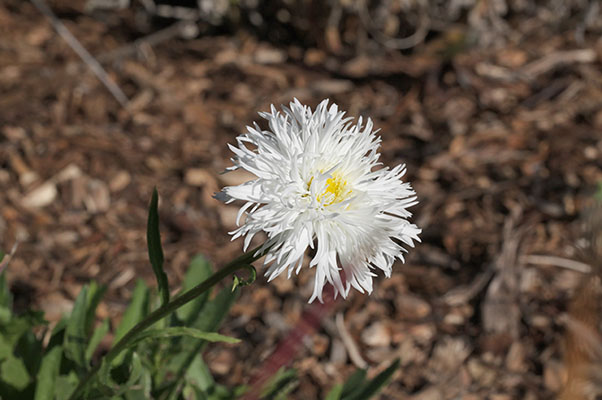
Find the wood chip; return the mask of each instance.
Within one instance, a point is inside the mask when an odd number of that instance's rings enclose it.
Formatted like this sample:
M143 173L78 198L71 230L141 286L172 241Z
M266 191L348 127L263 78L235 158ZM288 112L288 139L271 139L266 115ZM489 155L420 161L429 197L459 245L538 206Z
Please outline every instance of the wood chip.
M22 202L23 206L31 208L41 208L49 205L56 199L58 192L55 184L50 181L45 182L28 193L23 197Z

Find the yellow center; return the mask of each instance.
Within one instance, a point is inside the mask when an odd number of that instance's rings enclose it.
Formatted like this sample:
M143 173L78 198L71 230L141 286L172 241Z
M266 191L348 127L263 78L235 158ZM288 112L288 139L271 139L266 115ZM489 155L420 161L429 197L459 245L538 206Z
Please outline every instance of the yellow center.
M320 202L324 201L324 206L328 206L332 204L338 203L346 199L352 191L347 187L347 181L337 174L333 174L332 177L328 178L326 182L326 189L322 193L317 196L317 201ZM308 183L308 191L313 179L313 177L311 177Z

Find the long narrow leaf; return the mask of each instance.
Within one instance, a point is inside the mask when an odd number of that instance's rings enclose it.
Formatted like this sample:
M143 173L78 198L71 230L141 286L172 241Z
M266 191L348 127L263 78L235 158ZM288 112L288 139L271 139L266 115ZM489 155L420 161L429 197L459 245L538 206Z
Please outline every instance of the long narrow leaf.
M207 332L192 328L184 327L169 327L171 328L155 329L149 329L141 332L129 342L127 348L131 348L146 340L167 338L185 336L206 341L207 342L214 342L237 343L241 340L213 332ZM128 354L122 352L116 359L121 359L121 354Z
M75 389L78 383L79 379L75 371L71 370L67 375L58 375L55 385L55 391L56 395L54 398L57 400L67 400L71 395Z
M193 325L196 328L203 331L214 331L218 329L234 303L238 296L240 290L236 289L234 292L228 287L224 287L215 297L206 303L201 312L200 316Z
M232 291L230 287L225 287L212 299L206 302L200 313L195 321L190 323L192 327L201 331L206 332L216 331L225 317L238 296L239 290ZM182 341L182 350L187 357L174 359L166 368L177 377L173 382L163 386L158 389L159 394L168 391L171 395L170 400L177 397L177 392L173 390L173 387L178 386L181 380L184 378L187 371L194 359L208 341L189 337L184 337Z
M127 364L127 372L129 376L127 377L127 381L120 384L118 389L113 393L113 398L118 398L123 395L131 391L134 391L138 388L133 388L134 385L138 386L139 381L143 376L145 371L140 357L136 352L132 352L131 357L128 357Z
M72 312L67 324L64 340L65 355L79 366L82 367L85 365L85 355L86 341L87 343L85 324L86 320L88 292L87 287L84 286L81 290L74 304Z
M89 286L88 291L88 296L86 316L86 333L89 335L95 320L96 310L101 301L103 296L106 291L107 287L103 285L99 285L94 281L92 281Z
M141 320L146 316L148 309L149 290L144 281L138 280L135 287L130 304L126 310L120 323L116 330L113 343L117 343L123 336Z
M0 307L3 307L9 310L9 314L12 307L12 295L10 291L8 283L6 279L6 272L1 270L0 275Z
M154 188L152 196L149 211L147 229L147 239L149 258L158 284L158 288L163 305L169 303L169 291L167 275L165 273L163 269L164 258L161 243L159 227L158 202L158 193L156 188Z
M391 377L398 368L400 364L400 360L396 359L390 366L375 377L366 384L354 395L349 399L358 400L363 400L368 399L378 393Z
M109 319L107 318L94 330L87 347L85 353L85 358L87 362L90 362L95 351L98 346L102 340L108 332L110 327Z
M212 273L212 269L208 260L203 255L198 255L193 258L183 281L182 288L182 293L186 292L210 277ZM176 311L176 314L183 323L188 326L193 325L194 322L200 315L201 310L206 302L210 291L207 291L189 303L183 306Z
M337 384L329 391L325 399L326 400L340 400L343 390L343 385L341 384Z
M138 280L135 287L130 304L126 310L120 323L115 332L113 343L114 346L122 337L148 314L149 302L149 290L144 281ZM125 353L120 353L107 367L110 369L123 363L123 357Z
M298 381L297 371L293 369L287 369L283 367L272 376L268 382L262 388L261 398L265 398L277 400L286 399L289 393L297 387Z
M55 383L59 374L60 363L62 356L62 348L59 346L55 346L46 354L44 356L42 360L40 369L37 376L37 382L34 400L53 400L55 397Z
M345 381L342 392L341 398L346 400L354 396L357 391L363 386L366 380L366 369L358 369Z
M144 340L151 339L167 338L181 336L186 336L211 342L237 343L241 340L213 332L207 332L192 328L186 327L169 327L171 328L157 329L151 329L142 332L134 338L129 346L133 346Z
M202 353L198 353L191 364L186 373L186 381L191 384L205 392L209 391L211 387L214 387L215 382L208 367L204 361L202 355Z

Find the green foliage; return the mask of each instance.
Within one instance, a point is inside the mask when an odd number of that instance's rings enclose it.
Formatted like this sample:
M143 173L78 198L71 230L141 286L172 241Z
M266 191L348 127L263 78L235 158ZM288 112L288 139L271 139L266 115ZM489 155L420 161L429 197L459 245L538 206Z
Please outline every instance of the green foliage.
M61 359L63 354L63 348L56 346L48 351L44 356L39 370L37 376L37 382L34 400L51 400L54 398L55 388L55 383L59 375Z
M156 277L161 300L163 305L169 302L169 293L168 280L163 268L164 259L161 242L159 227L158 202L158 193L156 188L154 188L149 209L147 228L147 240L149 257L153 271Z
M34 328L43 329L46 324L40 313L31 312L16 316L12 310L12 298L5 276L0 274L0 398L45 400L68 399L79 382L90 370L105 336L112 334L114 344L147 315L156 297L142 280L137 281L128 306L116 328L112 330L108 319L96 324L95 314L105 289L94 283L83 287L75 301L70 315L64 317L53 329L47 346L43 348L41 338L33 334ZM225 400L235 398L244 392L242 387L232 389L216 384L199 351L209 342L238 343L238 339L216 333L238 295L238 290L233 291L227 286L210 299L208 292L174 312L174 318L165 318L162 325L157 324L135 336L127 348L108 365L103 365L99 376L81 398L99 398L131 400L158 398L153 395L183 399L183 392L191 399ZM209 263L202 255L192 259L182 290L187 291L210 276L213 272Z
M93 332L91 337L87 345L85 353L85 358L87 363L90 363L93 355L96 350L104 337L106 336L110 329L110 323L107 317Z
M0 367L0 376L2 377L2 381L20 391L26 388L31 379L23 360L9 354L3 361Z
M40 313L32 312L27 312L21 315L15 315L12 311L12 296L9 289L4 271L0 275L0 398L12 399L29 398L33 395L34 378L39 367L40 359L41 342L33 333L33 328L45 324Z
M328 400L359 400L370 399L380 391L384 387L395 372L399 368L400 360L396 359L391 365L371 380L366 380L366 371L361 369L358 370L348 379L340 390L340 396L336 398L333 393L332 397L328 397ZM332 391L328 394L331 396Z
M85 368L86 332L85 333L88 293L88 287L83 287L75 302L71 315L67 324L64 341L65 356L76 364L80 368Z
M594 195L594 199L599 202L602 202L602 182L598 182L596 191Z
M203 255L198 255L192 259L192 260L183 282L182 292L186 292L210 277L213 272L209 262ZM177 318L186 326L190 325L194 322L193 319L198 316L206 301L210 292L206 292L187 304L183 306L176 311Z
M350 397L360 390L364 384L366 380L367 371L364 369L357 369L347 380L344 384L341 393L341 399Z
M257 273L255 268L251 265L245 265L245 266L250 273L250 277L246 279L242 279L240 278L236 275L234 276L233 281L232 291L234 291L236 288L246 286L252 284L256 279Z
M238 339L226 336L213 332L205 332L197 329L185 327L167 327L169 328L146 330L137 335L130 343L129 346L135 346L141 342L148 339L156 339L186 336L191 338L200 339L209 342L214 342L237 343L241 341Z
M204 362L200 356L203 348L209 341L184 336L172 344L172 355L165 358L170 360L160 371L160 376L174 376L173 381L161 386L154 392L157 398L171 399L176 398L173 388L182 385L186 385L187 377L193 377L193 382L187 383L195 393L198 389L211 395L219 387L205 375L202 380ZM225 287L212 299L205 302L202 307L188 318L187 325L200 331L209 332L216 331L232 306L238 295L238 291ZM202 369L194 371L194 367Z
M149 296L150 292L143 280L137 280L130 304L127 308L120 323L115 332L113 343L116 343L132 328L148 314L149 302Z
M357 369L344 383L334 385L324 398L326 400L367 400L373 398L383 388L394 373L399 367L400 360L396 359L391 365L372 379L367 379L367 371L364 369ZM281 368L264 386L261 393L261 399L266 400L283 400L287 399L289 394L297 387L298 383L297 375L295 369L289 369Z
M170 321L171 326L146 330L136 336L122 355L109 364L104 363L98 380L87 390L82 398L137 400L154 398L163 399L233 400L245 393L246 387L228 388L216 383L202 357L202 348L209 342L238 343L237 339L215 333L237 297L237 292L226 286L213 298L197 299ZM81 289L70 315L57 324L45 349L31 331L45 323L38 313L28 313L21 316L14 315L9 308L7 318L0 323L0 398L46 400L67 400L87 371L103 338L111 332L109 320L104 320L93 329L85 329L93 326L95 311L99 303L96 293L104 292L99 286L92 284ZM399 366L398 359L391 366L371 380L366 379L366 370L358 370L343 384L335 385L324 399L329 400L350 400L369 399L381 389ZM137 281L131 301L120 323L112 333L115 339L121 338L132 327L148 314L152 295L144 281ZM261 399L285 400L298 385L296 370L282 369L263 388ZM192 281L185 284L185 290L203 280L210 274L211 269L205 258L197 257L192 262L187 275ZM13 302L3 273L0 277L0 308ZM37 363L33 353L40 355Z
M330 390L325 399L326 400L337 400L341 399L342 394L343 390L343 385L341 384L337 384Z
M211 296L210 290L200 293L221 276L227 276L232 270L225 269L214 274L209 262L200 255L191 260L181 291L200 295L182 306L185 296L176 298L170 303L167 277L163 269L164 260L159 231L158 196L155 188L150 205L147 232L149 258L158 283L158 294L154 293L142 279L137 281L129 304L116 328L112 329L109 319L97 323L96 312L106 289L94 282L82 288L74 303L71 313L65 316L49 331L42 313L30 311L18 314L13 311L13 300L4 272L0 272L0 399L45 400L92 399L131 400L157 399L162 400L234 400L248 389L243 386L229 388L215 382L203 358L202 352L207 343L238 343L238 339L216 333L238 296L240 288L253 282L256 277L256 270L249 264L229 264L231 268L240 266L249 269L250 276L246 279L235 277L233 286L225 286L215 296ZM399 366L398 360L372 380L366 380L366 371L360 370L343 385L336 385L327 396L327 400L364 400L377 393ZM283 400L299 385L295 370L282 369L263 388L262 399ZM103 348L102 344L107 342L112 335L112 348ZM153 310L153 304L160 304L161 308ZM0 263L5 255L0 250Z
M290 393L298 386L298 379L296 370L281 368L264 386L261 395L261 399L272 400L285 400Z

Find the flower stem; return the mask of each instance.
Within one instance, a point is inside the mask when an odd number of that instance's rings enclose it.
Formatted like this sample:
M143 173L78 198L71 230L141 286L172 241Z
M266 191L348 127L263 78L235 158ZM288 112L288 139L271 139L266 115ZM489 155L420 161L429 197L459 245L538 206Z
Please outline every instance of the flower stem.
M207 279L188 291L178 296L168 303L155 310L138 323L123 336L104 357L103 360L93 367L81 381L69 398L69 400L73 400L77 399L85 388L98 372L103 363L109 363L127 347L132 339L147 328L189 302L193 300L208 290L224 278L231 274L255 261L263 255L262 253L256 255L261 246L245 253L222 268Z

